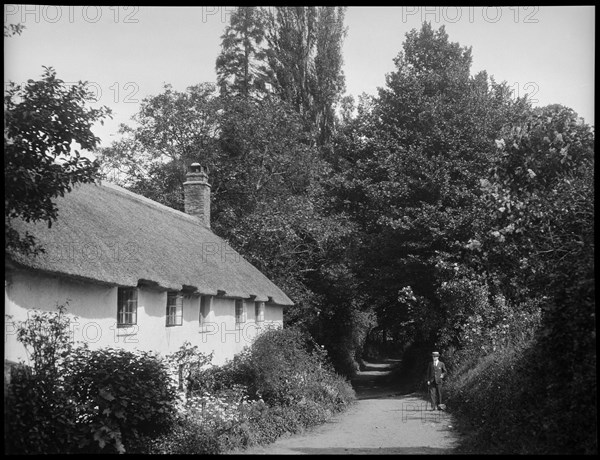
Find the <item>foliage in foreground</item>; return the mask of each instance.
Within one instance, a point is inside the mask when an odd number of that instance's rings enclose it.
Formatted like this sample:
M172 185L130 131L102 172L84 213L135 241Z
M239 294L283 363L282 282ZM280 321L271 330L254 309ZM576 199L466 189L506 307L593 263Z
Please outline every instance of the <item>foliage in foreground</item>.
M93 182L97 176L99 163L80 154L73 146L79 144L82 149L93 151L100 141L91 130L93 124L112 114L107 107L95 108L87 107L95 100L86 82L69 85L56 77L56 71L50 67L44 67L42 79L37 81L30 79L24 86L9 82L4 99L4 171L5 193L5 250L36 254L44 250L29 232L20 233L11 222L17 218L28 222L43 221L50 226L57 219L58 209L54 201L58 196L70 192L75 184ZM22 27L11 25L15 34L19 33Z
M176 392L171 380L167 364L157 356L146 352L111 349L90 350L85 346L75 347L70 339L70 320L63 305L55 312L33 312L26 321L17 323L18 339L31 352L32 368L22 365L13 370L7 399L5 416L7 453L22 454L53 453L121 453L139 450L147 438L159 435L171 425L175 411Z
M456 401L465 419L475 423L469 441L475 448L507 453L568 454L597 454L596 340L594 264L594 130L580 121L572 110L559 106L549 106L535 111L524 126L514 126L497 142L500 155L490 180L481 181L493 225L478 233L482 237L471 240L471 265L475 270L484 271L513 306L513 311L522 317L508 336L513 340L496 349L489 347L491 340L472 350L463 346L465 358L456 365ZM537 307L540 311L539 327L529 323ZM529 326L535 335L527 337L522 335ZM523 339L524 346L519 346L519 333ZM469 377L460 377L467 368Z
M458 419L458 423L464 436L459 448L462 452L485 454L597 454L596 393L589 390L595 388L595 379L582 382L561 382L555 375L561 372L552 368L552 360L544 353L543 344L536 339L499 350L486 356L472 356L454 368L455 378L448 383L448 407Z
M178 352L164 359L147 352L107 348L91 350L84 346L75 346L70 335L70 320L63 305L55 312L34 311L27 320L16 324L19 341L25 345L30 354L32 366L20 365L12 368L5 409L5 454L119 453L208 454L222 453L255 444L272 442L285 432L297 432L307 427L325 422L331 415L344 409L355 399L350 383L333 371L325 352L307 335L295 329L266 330L250 347L222 367L209 366L212 356L203 354L187 342ZM180 389L172 376L180 376Z
M324 422L333 414L344 410L355 398L354 392L349 383L333 371L325 353L309 336L294 328L269 330L260 335L252 345L222 367L192 368L187 377L187 393L179 421L172 432L153 442L152 452L166 454L192 453L199 454L215 454L247 447L252 445L270 443L286 432L293 433Z

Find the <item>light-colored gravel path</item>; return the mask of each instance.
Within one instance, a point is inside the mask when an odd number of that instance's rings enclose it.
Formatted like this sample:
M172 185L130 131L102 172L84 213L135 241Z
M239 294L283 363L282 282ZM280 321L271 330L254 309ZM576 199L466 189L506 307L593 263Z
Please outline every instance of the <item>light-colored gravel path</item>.
M381 364L368 363L367 370L360 372L353 384L357 392L358 399L354 405L325 424L308 430L304 433L281 438L267 446L251 448L238 454L262 454L266 455L295 454L452 454L458 436L453 428L454 424L451 414L443 411L430 411L427 402L418 394L402 394L397 384L386 379L394 362L389 361Z

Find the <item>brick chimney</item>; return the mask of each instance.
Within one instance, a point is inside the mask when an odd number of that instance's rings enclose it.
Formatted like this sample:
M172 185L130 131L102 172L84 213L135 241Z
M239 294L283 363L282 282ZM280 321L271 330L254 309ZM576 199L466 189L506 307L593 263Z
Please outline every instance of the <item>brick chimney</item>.
M199 218L207 228L210 228L210 186L208 182L208 177L205 168L198 163L192 163L190 169L186 175L186 182L184 182L184 208L186 213Z

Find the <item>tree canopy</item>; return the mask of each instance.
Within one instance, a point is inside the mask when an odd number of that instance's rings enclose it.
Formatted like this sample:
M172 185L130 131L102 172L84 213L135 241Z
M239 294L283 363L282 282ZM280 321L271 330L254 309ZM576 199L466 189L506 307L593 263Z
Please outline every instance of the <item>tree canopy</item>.
M184 173L190 163L199 162L208 167L213 195L212 227L289 294L297 305L286 311L285 322L304 326L328 349L340 372L353 373L370 337L383 332L389 343L493 351L508 331L527 329L565 337L556 328L566 313L558 300L568 295L589 300L591 293L593 241L593 129L582 123L571 109L560 106L534 108L526 98L514 97L505 81L498 83L484 71L471 74L472 49L451 41L443 26L435 31L428 22L409 33L383 86L375 96L343 97L341 42L344 36L343 8L280 7L272 9L239 8L226 29L217 65L219 85L200 84L179 92L167 86L162 93L144 100L136 117L137 127L123 127L124 138L101 152L104 173L110 170L128 187L167 205L182 209ZM590 309L581 308L579 320L569 323L572 331L581 331Z
M497 84L483 72L470 77L471 54L469 50L449 41L443 27L435 33L427 22L419 32L413 31L407 35L403 50L395 60L396 70L386 76L386 87L380 88L378 97L363 100L358 115L337 138L339 152L336 174L331 181L331 191L337 198L336 209L350 214L363 231L364 250L357 265L366 289L378 300L380 315L409 320L408 305L398 301L398 292L408 287L426 308L440 308L435 292L440 281L436 277L437 265L455 261L471 234L472 225L483 217L478 202L478 183L490 167L494 152L494 140L504 124L522 118L529 108L525 100L511 98L506 84ZM393 321L397 328L402 321Z
M343 72L342 44L346 34L344 25L345 7L277 7L267 8L253 7L239 7L232 13L229 24L222 38L222 50L216 62L218 81L222 94L237 95L244 97L274 97L287 103L302 115L306 129L313 137L313 141L322 146L331 140L335 121L335 108L345 89L345 78Z
M111 113L106 107L96 108L87 107L94 101L92 93L84 82L68 86L56 76L55 70L45 66L42 79L37 81L31 79L23 86L10 82L4 98L5 127L4 132L5 236L5 251L17 250L27 253L43 250L30 234L20 235L11 224L12 220L18 218L28 221L46 221L50 227L57 217L57 210L53 199L70 191L75 184L95 181L99 163L82 155L76 147L92 152L100 141L91 130L93 124Z

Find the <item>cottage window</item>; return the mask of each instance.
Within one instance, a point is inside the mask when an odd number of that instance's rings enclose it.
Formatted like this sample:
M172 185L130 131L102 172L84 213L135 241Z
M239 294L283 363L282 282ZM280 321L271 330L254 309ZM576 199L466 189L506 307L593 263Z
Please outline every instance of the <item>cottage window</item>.
M182 326L183 310L183 296L175 292L169 292L167 295L166 320L166 326Z
M211 309L212 303L212 296L201 296L200 306L199 323L201 327L205 326L209 314Z
M244 323L245 321L244 301L241 299L236 299L235 302L235 324Z
M117 327L124 327L137 324L137 288L118 288L118 299L117 322Z
M256 301L255 304L255 314L256 322L262 322L264 321L265 309L265 304L264 302Z

